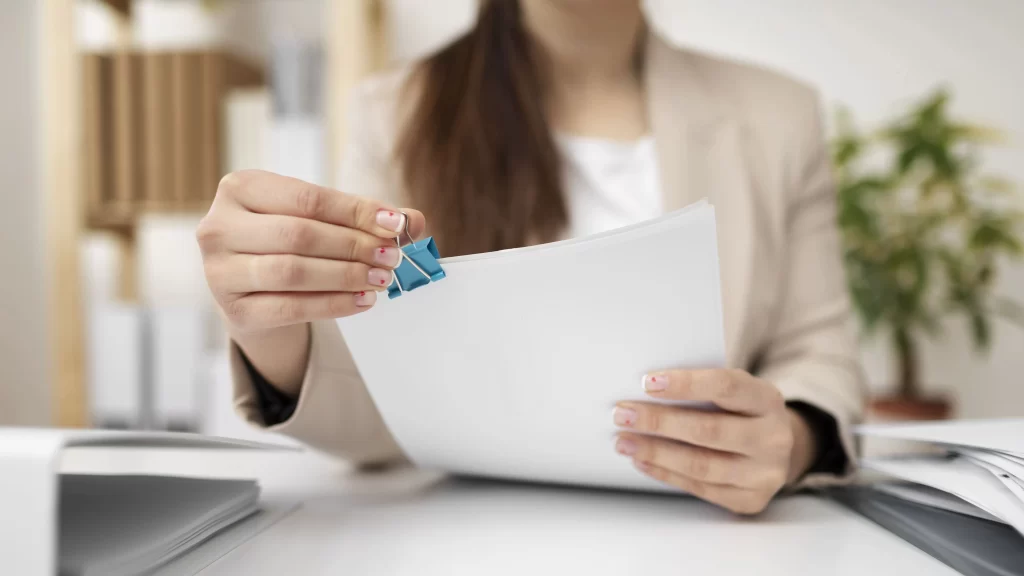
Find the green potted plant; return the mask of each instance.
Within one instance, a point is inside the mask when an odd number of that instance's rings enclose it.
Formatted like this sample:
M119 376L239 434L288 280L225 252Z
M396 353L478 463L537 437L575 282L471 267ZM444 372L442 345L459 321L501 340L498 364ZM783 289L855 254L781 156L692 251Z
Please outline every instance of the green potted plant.
M982 147L1000 140L996 131L956 121L949 116L950 94L941 88L874 135L858 132L847 110L839 113L833 151L838 187L838 216L851 297L866 335L884 335L892 344L896 362L896 393L892 397L876 399L872 405L874 414L887 419L940 419L949 416L950 404L945 398L925 398L920 377L918 349L921 337L938 334L949 315L966 317L976 350L985 352L990 345L993 321L1000 317L1024 327L1024 307L994 292L999 263L1024 255L1024 216L1013 186L1007 181L981 173L978 157Z

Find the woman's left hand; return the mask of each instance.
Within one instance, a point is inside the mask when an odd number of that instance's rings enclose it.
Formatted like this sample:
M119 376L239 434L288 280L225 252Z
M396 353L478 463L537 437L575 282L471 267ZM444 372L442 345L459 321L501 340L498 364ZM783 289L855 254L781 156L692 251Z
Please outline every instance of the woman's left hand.
M620 402L614 410L614 422L621 430L615 445L617 452L633 459L635 465L647 475L737 513L754 514L761 512L782 487L802 476L810 465L815 451L812 433L803 418L787 407L781 394L772 384L740 370L717 369L713 370L674 370L650 374L644 378L645 392L653 398L676 401L710 402L725 411L719 412L642 402Z

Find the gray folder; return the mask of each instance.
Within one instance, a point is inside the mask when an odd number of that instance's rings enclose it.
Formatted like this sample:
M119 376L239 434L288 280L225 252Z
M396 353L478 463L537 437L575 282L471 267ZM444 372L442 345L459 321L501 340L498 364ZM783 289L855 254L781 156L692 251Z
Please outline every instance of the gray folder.
M941 509L902 499L866 486L851 486L826 490L828 495L951 567L967 576L1013 576L1024 575L1024 538L1010 526L1003 523Z

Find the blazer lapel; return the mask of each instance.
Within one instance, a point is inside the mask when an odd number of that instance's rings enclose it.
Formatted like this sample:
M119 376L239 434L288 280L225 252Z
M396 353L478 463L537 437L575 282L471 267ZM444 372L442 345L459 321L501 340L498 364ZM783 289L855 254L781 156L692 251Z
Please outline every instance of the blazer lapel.
M648 38L645 59L645 82L647 90L649 119L656 147L665 212L676 210L705 197L716 209L726 351L729 366L745 368L750 359L750 344L743 334L753 276L752 261L754 234L753 195L742 138L742 126L737 116L727 107L726 98L713 94L686 52L672 47L653 33Z

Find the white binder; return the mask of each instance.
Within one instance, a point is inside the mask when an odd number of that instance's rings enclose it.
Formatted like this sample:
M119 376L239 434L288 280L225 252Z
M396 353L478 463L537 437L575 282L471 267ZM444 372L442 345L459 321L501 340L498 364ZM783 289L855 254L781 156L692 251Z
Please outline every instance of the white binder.
M0 558L4 559L4 573L22 576L49 576L56 573L58 558L58 513L61 457L65 450L81 447L127 447L231 449L278 449L282 447L240 440L206 437L200 435L159 432L133 432L31 428L0 428L0 547Z

